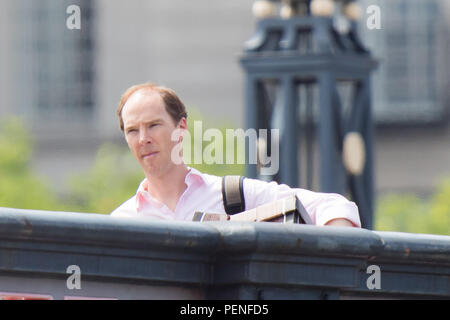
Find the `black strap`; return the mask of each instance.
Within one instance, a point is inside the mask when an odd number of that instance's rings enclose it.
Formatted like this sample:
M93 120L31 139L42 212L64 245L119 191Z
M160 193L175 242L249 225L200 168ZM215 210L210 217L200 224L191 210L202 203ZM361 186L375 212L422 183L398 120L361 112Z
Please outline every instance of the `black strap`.
M245 177L241 176L229 176L231 175L222 177L222 189L223 203L225 210L227 214L232 215L240 212L245 211L245 202L243 185L243 181Z

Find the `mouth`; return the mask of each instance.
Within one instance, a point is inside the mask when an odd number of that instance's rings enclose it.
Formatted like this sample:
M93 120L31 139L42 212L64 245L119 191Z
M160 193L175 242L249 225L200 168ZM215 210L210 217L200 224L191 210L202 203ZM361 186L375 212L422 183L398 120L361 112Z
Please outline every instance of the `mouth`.
M144 154L140 157L142 157L142 159L150 158L157 154L158 152L159 151L155 151L151 152Z

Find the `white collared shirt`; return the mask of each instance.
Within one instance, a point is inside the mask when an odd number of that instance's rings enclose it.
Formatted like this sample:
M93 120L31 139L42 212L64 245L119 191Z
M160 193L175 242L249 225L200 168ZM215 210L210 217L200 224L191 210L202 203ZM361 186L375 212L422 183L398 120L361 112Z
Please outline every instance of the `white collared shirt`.
M136 194L113 211L111 215L117 217L138 217L168 220L179 220L192 221L193 216L196 211L215 213L225 213L222 197L222 177L202 173L190 167L185 179L187 187L179 199L174 211L170 210L166 205L154 198L146 191L148 183L146 179L141 182ZM357 227L361 227L358 209L355 203L348 200L340 194L330 193L320 193L298 188L291 188L287 185L247 178L243 181L246 210L252 209L263 204L296 194L299 198L313 221L317 225L324 225L331 220L338 218L344 218L349 220Z

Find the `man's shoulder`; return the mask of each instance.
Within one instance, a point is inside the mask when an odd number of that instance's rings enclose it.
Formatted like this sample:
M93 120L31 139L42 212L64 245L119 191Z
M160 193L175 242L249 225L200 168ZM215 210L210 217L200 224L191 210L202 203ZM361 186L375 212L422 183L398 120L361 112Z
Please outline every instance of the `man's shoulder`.
M278 183L274 181L266 181L258 179L250 178L243 175L235 174L232 175L240 176L244 177L244 184L251 186L265 187L278 185ZM199 170L192 168L192 173L193 173L202 177L204 181L208 184L212 184L214 183L221 182L224 177L225 176L220 176L204 172L200 172Z
M259 193L257 192L268 191L274 191L275 189L282 188L290 188L289 186L282 184L278 184L278 182L274 181L267 181L259 179L252 178L246 177L244 180L244 188L249 190L248 191Z
M247 195L252 195L255 193L259 193L263 191L268 191L278 187L279 185L276 181L266 181L258 179L250 178L243 175L241 176L244 177L243 182L244 193ZM222 189L222 183L224 176L220 176L212 174L200 172L197 169L195 173L200 174L207 187L217 189L217 188ZM244 191L247 190L247 192Z
M190 168L190 171L191 175L195 176L200 177L207 186L211 186L220 182L222 178L222 177L215 175L199 171L199 170L194 168Z

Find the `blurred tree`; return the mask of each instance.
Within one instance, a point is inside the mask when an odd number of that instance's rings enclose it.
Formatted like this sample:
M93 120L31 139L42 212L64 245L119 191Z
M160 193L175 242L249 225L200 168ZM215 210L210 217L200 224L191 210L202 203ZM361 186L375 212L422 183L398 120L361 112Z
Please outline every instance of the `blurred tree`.
M235 141L233 150L226 150L226 129L236 129L236 125L226 119L222 119L221 123L217 123L218 121L205 120L201 113L192 108L189 112L188 121L188 130L192 140L183 140L183 150L190 149L191 151L191 156L189 160L186 153L183 154L186 163L191 167L195 168L200 171L206 173L219 176L228 175L244 175L245 171L245 165L238 162L238 152L245 152L245 150L238 150L238 143ZM199 164L194 163L194 153L197 151L202 153L202 155L209 154L207 150L208 146L213 147L216 142L217 147L222 146L224 150L222 160L222 164L218 163L208 164L204 161ZM203 139L205 131L211 128L218 129L221 134L222 141L216 141L215 138L210 141ZM195 143L194 140L194 136L195 122L201 122L202 126L202 141ZM227 164L226 159L227 153L232 153L234 156L234 160L232 164ZM216 152L211 152L214 157Z
M56 197L51 189L49 184L42 178L33 173L30 168L30 160L32 153L32 140L23 123L19 118L11 117L0 121L0 206L26 209L49 210L63 210L64 206L58 202Z
M434 195L427 201L421 199L414 195L391 195L385 196L378 200L378 206L375 216L375 230L436 234L450 235L450 179L446 179L440 183Z
M430 213L428 221L428 230L430 230L430 233L435 233L439 234L450 235L450 177L442 181L439 186L436 193L433 196L430 203Z
M94 164L87 172L74 174L69 179L69 193L66 200L72 211L99 213L109 213L123 202L132 196L136 191L138 185L143 178L143 175L137 162L130 153L124 147L106 143L99 148Z

